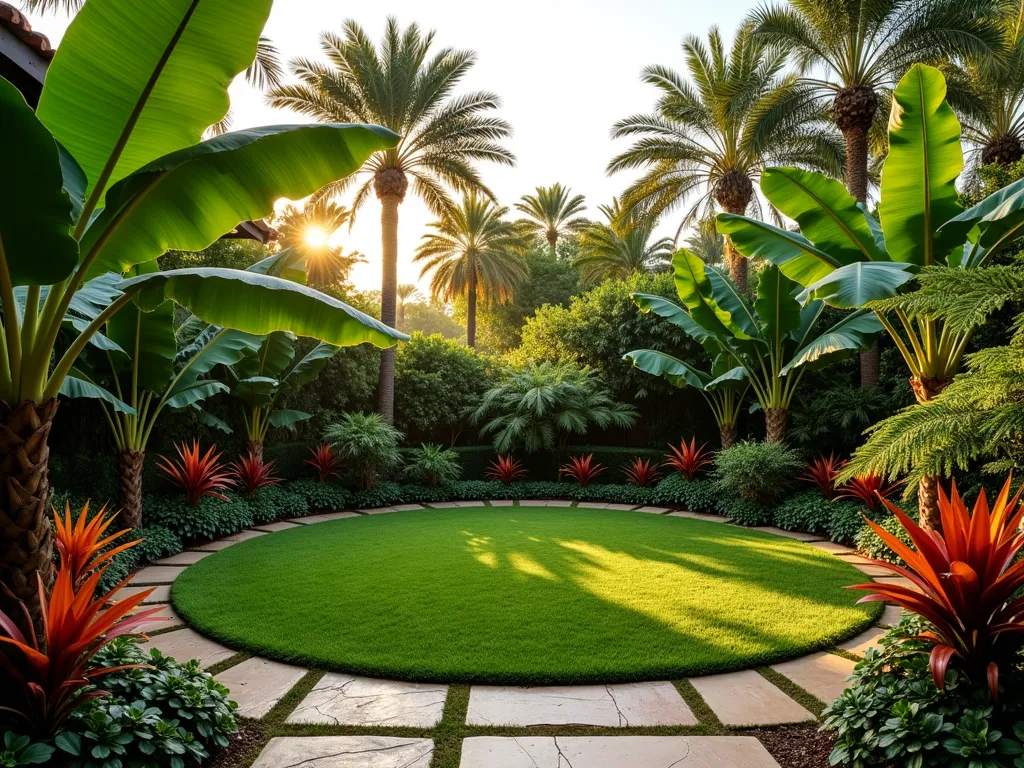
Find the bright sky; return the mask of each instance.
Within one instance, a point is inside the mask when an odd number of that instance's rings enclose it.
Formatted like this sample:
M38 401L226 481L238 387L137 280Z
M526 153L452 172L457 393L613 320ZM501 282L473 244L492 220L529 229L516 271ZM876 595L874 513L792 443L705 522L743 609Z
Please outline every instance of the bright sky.
M479 60L464 82L461 90L491 90L502 98L501 114L516 131L508 145L518 158L517 167L482 166L482 175L502 204L509 206L537 186L559 182L586 196L591 217L598 218L597 205L609 202L628 182L626 174L608 178L604 170L611 157L625 145L609 139L610 126L621 117L651 109L655 90L638 82L642 67L656 63L684 70L680 42L685 34L703 35L715 23L729 36L755 0L520 0L512 4L481 3L477 0L379 0L373 4L340 3L329 0L277 0L265 31L286 58L317 53L320 30L337 29L346 18L355 18L377 40L388 16L437 30L437 45L473 49ZM372 196L346 239L346 248L361 251L370 260L354 270L354 280L361 289L380 288L380 207ZM400 209L399 281L425 283L410 258L431 217L424 206L410 195ZM265 106L262 96L239 79L231 89L235 128L296 121L296 116ZM69 21L59 15L33 18L33 27L58 42ZM671 237L678 223L667 219L660 228Z

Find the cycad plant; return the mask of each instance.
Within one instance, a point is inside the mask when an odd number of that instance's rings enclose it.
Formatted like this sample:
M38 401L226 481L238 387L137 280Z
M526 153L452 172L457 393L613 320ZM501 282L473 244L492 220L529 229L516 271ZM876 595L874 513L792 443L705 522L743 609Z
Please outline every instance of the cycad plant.
M500 106L498 96L487 92L470 92L456 97L452 93L477 60L473 52L448 48L434 50L434 32L425 32L413 23L403 30L396 19L390 17L378 48L355 21L346 21L341 35L325 31L321 36L321 48L327 63L301 58L290 61L290 69L300 82L272 89L270 104L325 122L367 122L382 125L402 136L396 146L374 154L358 174L328 187L319 194L332 196L358 185L350 207L355 214L373 192L381 202L382 262L381 320L390 327L396 324L399 207L410 188L439 219L455 208L448 189L491 196L474 166L479 161L514 164L513 155L499 143L511 134L510 126L492 113ZM382 354L377 408L389 423L394 419L394 353L387 350Z
M477 303L479 299L487 303L510 299L517 286L528 278L528 269L523 256L528 246L520 227L506 219L508 208L499 206L487 198L471 193L463 198L460 206L429 225L433 231L425 235L412 260L422 264L421 278L432 272L430 288L432 297L449 301L456 297L465 297L467 302L467 345L475 348Z
M521 221L524 230L541 238L549 245L552 255L555 254L558 241L561 237L579 232L588 225L588 221L583 214L586 208L584 195L573 195L569 188L557 183L547 187L537 187L534 194L524 195L514 207L527 217Z
M623 212L619 199L615 199L611 206L599 206L600 211L607 218L607 223L593 223L582 229L579 240L579 251L575 263L584 282L598 282L608 279L624 279L636 272L664 271L667 267L674 251L674 244L671 238L653 238L654 221L641 219Z
M753 187L766 164L790 163L841 175L844 155L841 137L827 124L823 110L810 96L809 89L785 71L786 54L754 35L751 25L743 25L728 48L717 28L710 29L707 42L689 35L682 44L690 82L668 67L652 66L644 70L643 81L662 93L652 113L631 116L615 124L614 137L636 139L634 145L611 161L608 172L638 169L645 171L623 194L624 209L652 219L687 203L680 230L713 213L715 204L729 213L761 212ZM747 291L747 267L743 259L735 258L728 243L725 251L733 280L742 291Z

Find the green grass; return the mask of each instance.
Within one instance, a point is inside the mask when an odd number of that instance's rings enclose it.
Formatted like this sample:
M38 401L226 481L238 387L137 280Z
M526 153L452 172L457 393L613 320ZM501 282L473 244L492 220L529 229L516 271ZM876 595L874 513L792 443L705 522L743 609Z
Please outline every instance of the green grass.
M865 578L839 559L793 540L710 522L617 511L508 507L437 510L354 518L301 527L239 543L200 561L176 580L171 596L178 611L203 633L242 650L310 666L399 679L469 683L562 684L667 679L767 664L830 646L871 624L880 606L855 606L858 595L841 588Z

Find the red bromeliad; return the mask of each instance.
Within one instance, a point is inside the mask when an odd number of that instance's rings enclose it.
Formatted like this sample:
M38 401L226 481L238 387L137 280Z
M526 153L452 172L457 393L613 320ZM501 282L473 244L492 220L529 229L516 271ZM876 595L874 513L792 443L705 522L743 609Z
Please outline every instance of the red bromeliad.
M598 475L606 470L606 467L598 463L593 463L593 453L585 457L571 457L569 463L562 466L559 470L560 474L564 474L576 480L581 487L586 485Z
M264 462L261 455L250 453L228 466L233 478L246 495L251 495L261 488L280 484L280 478L274 474L274 461Z
M181 444L175 446L181 460L177 461L160 456L156 466L165 473L174 484L186 493L188 506L193 507L206 495L227 501L227 497L219 491L229 489L232 485L231 476L225 469L221 461L221 453L213 454L215 446L211 446L204 455L200 456L199 441L195 440L189 448Z
M333 453L333 448L331 444L327 442L323 442L315 448L309 448L312 458L306 459L304 463L313 467L317 474L320 482L326 482L329 477L340 475L338 468L340 465L340 458Z
M512 482L521 476L526 475L526 471L519 460L514 459L510 456L499 456L496 460L492 462L485 476L491 479L498 480L507 485L511 485Z
M54 519L56 531L56 542L60 557L61 568L69 572L73 585L78 586L89 573L110 560L118 554L138 544L137 540L110 547L117 539L132 530L125 529L101 539L116 519L116 515L107 516L105 506L90 518L89 513L89 502L87 501L74 523L69 503L66 505L63 517L54 509Z
M670 450L673 455L664 462L663 466L670 467L691 481L699 473L713 465L712 453L706 450L706 444L699 447L696 446L695 437L693 437L688 445L683 439L679 448L669 445Z
M655 483L660 477L655 467L651 465L650 459L643 459L636 456L625 470L625 475L628 483L642 486L646 486Z
M815 484L825 498L832 501L835 497L837 492L836 479L838 474L845 462L836 458L833 453L827 458L818 455L807 467L807 471L799 477L810 483Z
M1014 562L1024 543L1024 533L1020 531L1024 509L1019 506L1021 492L1010 498L1011 477L990 509L984 490L979 495L971 514L953 484L949 497L939 488L939 506L943 533L921 528L893 503L884 502L899 520L915 546L910 547L872 521L866 521L896 555L908 564L906 568L883 562L875 563L911 581L917 589L894 584L872 583L850 587L872 592L860 602L886 601L916 613L932 624L918 639L931 643L930 664L934 681L942 690L946 672L953 659L976 684L984 678L993 696L997 698L1000 667L1013 662L1024 643L1024 597L1017 594L1024 585L1024 561Z
M840 499L848 498L858 500L864 503L870 511L875 512L881 508L881 502L886 501L899 488L902 482L887 483L884 477L872 473L854 478L845 485L840 487L835 498Z

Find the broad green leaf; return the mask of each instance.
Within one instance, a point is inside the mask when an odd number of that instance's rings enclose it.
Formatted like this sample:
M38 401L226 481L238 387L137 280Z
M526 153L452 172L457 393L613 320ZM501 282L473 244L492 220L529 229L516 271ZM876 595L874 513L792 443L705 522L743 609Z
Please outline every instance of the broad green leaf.
M673 301L662 296L639 293L633 293L632 297L635 304L644 312L652 312L666 319L671 323L680 328L692 338L701 343L714 337L706 331L692 319L686 310Z
M294 391L297 391L317 377L328 361L338 353L339 347L321 342L295 363L293 367L284 376L282 383Z
M279 277L302 284L306 284L307 276L306 266L307 256L302 252L293 248L286 248L246 268L247 271Z
M728 312L719 307L714 301L712 284L706 274L704 262L686 249L681 249L674 255L673 264L676 290L682 302L693 320L712 336L721 339L726 339L737 336L744 336L742 329L737 326Z
M176 388L176 393L167 399L166 404L172 408L180 409L202 401L216 394L229 391L227 385L220 381L214 380L200 380L180 389Z
M279 331L270 334L263 338L258 349L249 354L235 366L235 371L239 378L244 378L256 376L265 376L280 379L291 364L295 356L295 336L287 332Z
M47 74L38 109L40 119L80 163L92 189L133 118L137 117L108 182L113 183L155 159L198 142L206 128L218 122L229 110L228 86L255 58L257 42L271 10L272 0L161 0L157 2L127 2L123 0L88 0L67 29Z
M231 329L226 329L215 326L208 326L192 343L180 350L175 359L175 369L180 371L188 364L188 373L193 378L206 374L218 365L232 366L259 347L261 340L258 336Z
M848 265L836 270L817 282L809 286L799 297L804 303L809 299L821 300L834 307L848 309L863 307L868 302L894 296L900 287L914 277L916 269L912 264L893 262L865 262Z
M322 124L271 126L226 134L159 158L109 189L106 208L91 224L82 241L83 258L91 258L88 275L125 271L129 266L153 260L171 249L191 251L203 250L243 220L262 218L272 213L276 199L300 199L358 170L371 154L394 146L399 137L385 129L373 126Z
M732 389L737 391L741 391L746 388L747 384L748 372L742 365L729 369L720 375L716 377L706 385L705 389L711 391L725 389Z
M233 429L224 421L205 410L197 404L193 404L191 407L195 413L200 422L210 427L222 431L227 434L233 434Z
M734 336L741 341L760 338L760 332L754 309L747 297L740 291L732 281L717 270L705 264L705 274L711 285L714 302L719 309L727 312L733 323Z
M793 358L781 371L782 376L801 366L810 366L812 370L823 367L869 347L877 334L884 330L882 324L874 314L866 310L860 310L843 319L797 351Z
M268 420L271 426L281 428L291 428L297 423L312 418L311 414L295 410L276 410L270 414Z
M343 347L368 342L385 349L409 337L333 298L307 287L278 278L242 271L214 268L192 268L145 275L126 280L121 286L122 291L138 291L137 301L144 310L152 308L169 299L177 302L208 323L262 336L281 329Z
M817 173L793 168L770 168L762 175L761 188L766 197L785 215L799 224L800 232L818 249L825 252L844 265L858 261L889 261L887 254L879 250L864 214L857 201L840 182Z
M972 246L949 257L949 265L970 268L981 266L987 256L1020 236L1024 229L1024 178L997 191L974 206L948 221L940 228L940 232L959 242L969 238Z
M702 391L712 379L708 374L695 368L689 364L674 357L654 350L644 349L626 353L623 359L630 359L634 366L646 373L663 377L676 387L690 386Z
M838 259L816 248L802 234L778 228L764 222L733 214L719 214L716 219L718 231L729 237L735 249L748 258L758 257L779 267L787 277L805 286L826 276L833 270L843 265Z
M69 307L69 312L80 316L89 320L93 320L117 298L122 295L120 285L123 279L120 275L113 273L108 273L87 281L73 294Z
M885 255L885 260L890 260L886 249L884 233L878 220L868 209L864 202L858 202L857 205L864 217L866 223L871 233L875 243L876 248Z
M261 376L252 376L237 381L231 391L233 395L244 400L248 406L258 408L270 405L278 394L280 387L280 382L276 378Z
M89 341L90 345L103 352L114 352L126 359L128 358L128 352L122 348L108 337L101 333L96 333L91 335ZM84 332L87 328L89 324L88 320L74 316L69 313L65 317L62 323L63 329L73 331L76 335Z
M963 167L960 124L945 98L947 84L938 68L916 63L902 78L894 92L889 128L889 150L882 172L879 213L889 255L894 261L923 266L943 262L948 253L961 242L938 229L961 212L955 182Z
M801 306L793 294L797 287L796 283L785 277L777 267L768 266L761 273L757 288L757 296L755 307L760 324L760 331L770 348L778 354L782 352L784 342L792 331L799 329L801 322Z
M130 370L133 366L137 371L138 386L141 390L162 394L166 389L174 374L174 361L178 350L174 329L174 306L172 302L166 302L145 313L133 302L115 314L108 323L107 336L129 354L125 367ZM133 268L132 275L155 272L155 264L148 264Z
M72 202L63 188L64 180L58 146L53 137L35 115L20 92L8 81L0 77L0 146L4 147L4 181L0 185L0 257L6 262L12 285L50 285L62 281L72 273L78 261L78 245L72 236Z
M75 375L77 372L73 368L71 374L65 377L60 389L60 394L71 399L77 398L98 399L110 405L115 411L129 415L136 415L136 410L102 387Z

